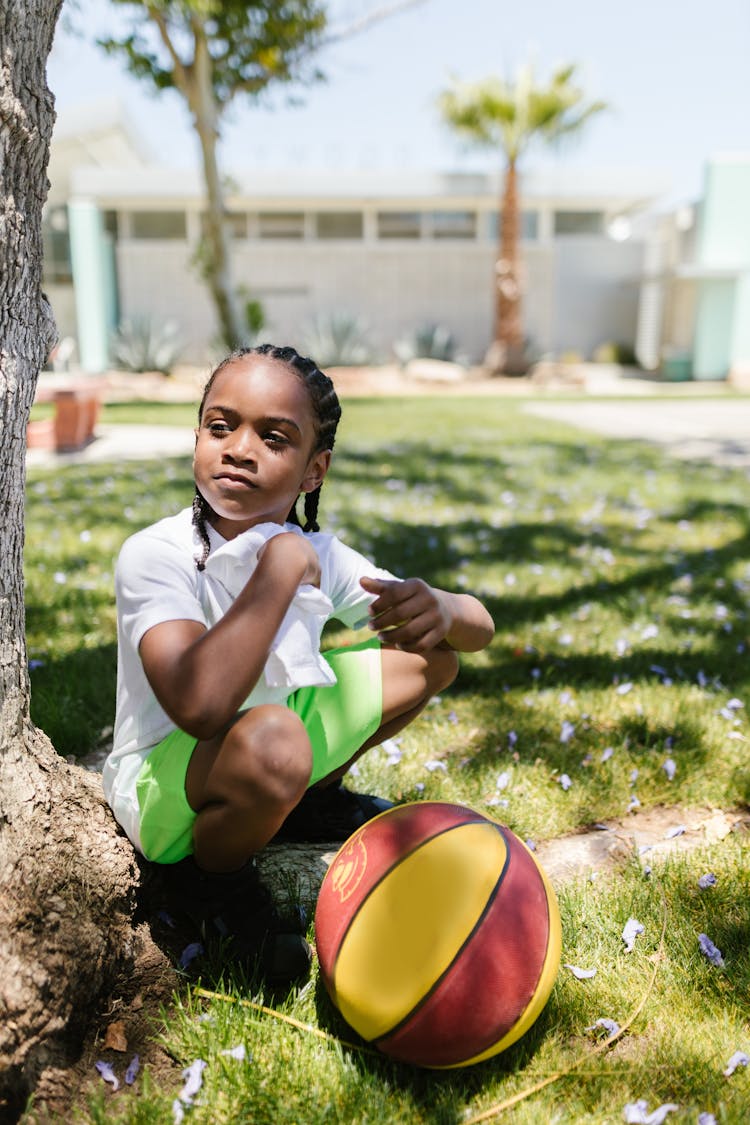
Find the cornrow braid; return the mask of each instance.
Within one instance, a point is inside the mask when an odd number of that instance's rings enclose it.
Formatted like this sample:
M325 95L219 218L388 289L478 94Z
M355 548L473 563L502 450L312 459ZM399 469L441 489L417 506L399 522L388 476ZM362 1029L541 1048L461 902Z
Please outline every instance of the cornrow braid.
M212 510L196 486L195 494L192 503L192 524L197 530L202 546L202 550L194 556L197 570L202 572L205 568L206 561L210 552L211 545L207 527L208 515Z
M217 376L232 363L248 356L257 355L282 363L295 373L308 390L315 420L316 438L314 453L326 450L333 450L337 428L341 415L341 407L331 379L322 372L311 358L302 356L291 346L278 347L270 344L262 344L255 347L241 347L232 352L215 368L205 386L198 411L199 425L207 397ZM193 504L193 522L203 543L203 552L195 559L198 570L203 570L210 550L210 544L206 524L212 509L197 489ZM287 521L301 527L304 532L319 531L318 512L322 484L313 491L305 494L304 507L304 524L300 523L295 501L287 517Z

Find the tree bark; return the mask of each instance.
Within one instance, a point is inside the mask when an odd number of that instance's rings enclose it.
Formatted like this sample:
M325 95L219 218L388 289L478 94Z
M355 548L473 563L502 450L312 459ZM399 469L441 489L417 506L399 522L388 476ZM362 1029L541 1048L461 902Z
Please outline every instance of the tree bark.
M23 564L26 427L40 369L56 338L52 312L41 288L41 214L48 187L46 172L55 111L44 73L62 0L2 0L0 7L0 504L0 925L0 1120L15 1121L33 1090L54 1102L62 1073L78 1053L87 1024L98 1003L141 958L161 958L144 930L133 929L138 874L131 846L117 831L97 784L83 769L67 767L29 717L29 684L24 633Z
M523 323L522 318L522 292L520 276L520 219L516 160L510 159L506 168L500 200L500 224L498 258L495 267L494 343L491 350L493 358L491 365L499 372L511 374L521 373L525 368Z

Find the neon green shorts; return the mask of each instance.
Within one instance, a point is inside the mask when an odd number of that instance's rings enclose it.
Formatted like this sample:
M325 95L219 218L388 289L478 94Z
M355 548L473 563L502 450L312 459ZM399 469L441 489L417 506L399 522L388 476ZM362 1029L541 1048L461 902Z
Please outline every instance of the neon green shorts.
M326 651L324 655L337 677L336 685L299 688L285 702L303 721L312 745L313 767L309 785L316 783L348 762L380 725L382 714L382 679L379 641L374 637L358 644ZM139 826L142 850L147 859L162 863L175 863L193 852L192 831L197 814L188 803L185 791L186 773L197 739L177 728L155 746L141 768L136 781L136 791L140 815Z

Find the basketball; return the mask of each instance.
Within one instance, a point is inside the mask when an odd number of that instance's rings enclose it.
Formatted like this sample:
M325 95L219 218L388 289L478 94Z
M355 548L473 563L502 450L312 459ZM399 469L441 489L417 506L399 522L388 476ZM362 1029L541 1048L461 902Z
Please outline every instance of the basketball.
M518 1040L533 1025L549 997L559 966L561 946L560 918L554 893L532 852L506 827L466 806L443 802L418 802L395 807L366 823L340 848L322 883L315 914L315 935L321 975L330 999L349 1025L369 1043L393 1059L428 1068L464 1067L493 1057Z

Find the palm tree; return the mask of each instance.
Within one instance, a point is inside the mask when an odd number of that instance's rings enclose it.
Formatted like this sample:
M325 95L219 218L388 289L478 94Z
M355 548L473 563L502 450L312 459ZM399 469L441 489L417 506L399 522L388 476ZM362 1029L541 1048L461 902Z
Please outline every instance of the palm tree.
M476 82L456 82L439 96L439 108L446 123L460 135L478 145L502 151L506 163L500 202L499 253L496 263L494 333L487 360L496 372L518 373L526 368L522 312L522 288L520 278L520 220L517 172L518 161L533 141L552 143L580 131L588 119L607 107L602 101L586 103L583 90L574 83L575 65L567 65L555 70L547 86L535 85L533 68L527 64L519 72L514 83L493 76Z

